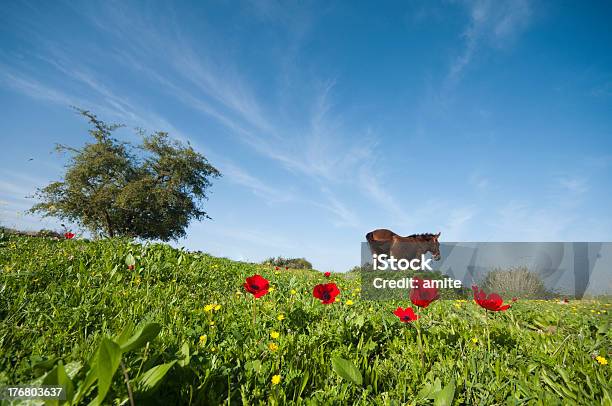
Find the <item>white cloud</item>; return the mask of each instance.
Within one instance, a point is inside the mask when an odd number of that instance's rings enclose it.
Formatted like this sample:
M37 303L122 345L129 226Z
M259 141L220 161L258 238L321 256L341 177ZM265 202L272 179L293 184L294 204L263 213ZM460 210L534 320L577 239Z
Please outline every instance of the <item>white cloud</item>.
M567 192L574 196L579 196L585 194L589 189L588 183L585 178L577 177L571 177L566 176L558 179L559 185Z
M458 81L464 72L483 47L503 48L512 43L529 24L532 13L532 8L529 0L472 0L462 2L469 15L469 23L462 34L462 38L464 43L461 51L451 64L449 69L448 78L451 82Z

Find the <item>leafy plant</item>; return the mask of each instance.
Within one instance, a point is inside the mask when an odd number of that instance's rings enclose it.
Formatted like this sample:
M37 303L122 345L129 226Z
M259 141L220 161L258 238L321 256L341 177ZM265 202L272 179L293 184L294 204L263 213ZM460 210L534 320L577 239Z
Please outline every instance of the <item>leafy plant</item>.
M202 201L207 198L206 192L213 178L220 176L220 172L208 162L206 158L191 147L170 139L167 133L159 132L149 135L140 131L144 143L136 148L129 143L116 141L112 134L123 125L105 123L94 114L85 110L78 110L81 115L87 118L92 127L89 133L95 139L95 143L88 143L81 149L60 145L56 146L58 151L71 153L71 157L63 180L54 182L37 191L37 196L41 202L33 206L30 211L74 222L100 235L137 237L167 241L185 235L185 230L191 220L209 218L202 206Z
M98 346L93 357L88 363L88 368L84 374L84 378L76 388L73 382L66 372L62 360L49 372L42 378L42 383L46 385L56 385L66 387L66 404L79 404L88 394L92 389L97 388L97 395L89 405L98 405L103 404L112 384L117 371L120 365L126 378L130 398L133 404L133 395L122 358L126 353L139 349L158 335L161 329L160 324L150 323L135 331L133 324L128 324L120 335L114 339L103 337ZM137 384L137 389L144 394L151 392L176 361L156 366L135 377Z
M506 269L494 269L486 275L482 283L482 287L487 291L497 292L502 295L508 297L519 297L525 299L529 298L534 299L540 299L553 297L553 294L547 290L542 280L538 274L529 270L526 266L520 266Z

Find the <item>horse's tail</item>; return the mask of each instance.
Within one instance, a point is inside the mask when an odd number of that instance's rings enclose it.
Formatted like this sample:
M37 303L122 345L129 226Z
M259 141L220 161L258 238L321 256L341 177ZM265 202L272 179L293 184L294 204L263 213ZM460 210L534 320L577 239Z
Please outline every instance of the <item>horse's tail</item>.
M373 239L373 232L371 231L372 232L368 232L365 237L366 237L366 240L369 244Z

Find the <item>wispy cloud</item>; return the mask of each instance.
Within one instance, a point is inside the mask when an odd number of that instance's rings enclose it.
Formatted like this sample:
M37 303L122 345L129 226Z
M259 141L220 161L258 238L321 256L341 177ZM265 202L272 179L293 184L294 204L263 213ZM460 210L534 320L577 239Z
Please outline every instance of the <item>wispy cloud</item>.
M381 184L379 178L373 172L371 168L362 168L359 177L360 183L366 194L389 214L397 224L407 224L411 221L410 217L404 210L403 206L398 203L388 188Z
M250 190L255 194L263 198L269 202L285 202L296 199L290 191L285 190L274 187L264 182L228 160L224 159L218 165L223 175L228 177L229 180L234 183L242 186Z
M75 103L80 103L77 99L69 96L63 92L57 90L43 84L33 79L29 78L9 72L8 67L2 66L0 71L1 79L1 83L5 86L13 89L32 98L65 105L71 105Z
M484 191L488 189L490 186L490 179L486 176L482 175L481 173L475 172L469 178L469 184L473 186L476 190L480 191Z
M512 43L515 39L528 25L532 14L532 8L529 0L518 0L514 1L506 0L497 1L493 0L469 0L461 2L468 11L469 19L467 26L462 34L463 46L459 54L455 58L450 65L447 79L451 82L458 81L483 47L503 48Z
M558 179L559 185L566 191L571 194L575 196L579 196L585 194L589 189L588 182L586 178L581 177L571 176L566 176Z

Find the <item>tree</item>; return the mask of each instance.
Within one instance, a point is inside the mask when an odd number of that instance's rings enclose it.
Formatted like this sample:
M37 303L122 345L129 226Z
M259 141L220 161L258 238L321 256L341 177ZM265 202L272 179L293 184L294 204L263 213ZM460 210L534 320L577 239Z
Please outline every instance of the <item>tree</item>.
M189 145L170 139L166 132L156 132L148 136L141 130L137 131L143 138L142 145L136 146L126 142L120 142L112 137L113 132L123 125L108 124L98 119L96 115L80 108L78 112L88 120L92 127L89 132L96 142L86 144L80 150L59 144L55 148L60 152L68 152L72 156L67 166L63 181L54 182L37 191L36 196L41 202L33 206L29 211L71 221L99 235L136 237L166 241L184 236L186 228L192 219L210 218L202 207L202 202L207 199L207 191L212 185L211 180L220 176L220 172L210 164L204 156L197 152Z

